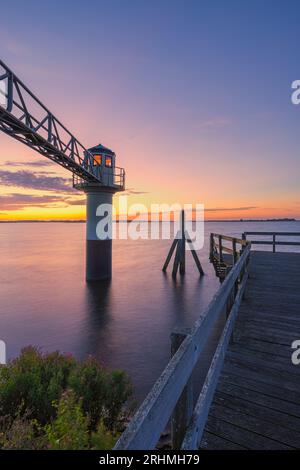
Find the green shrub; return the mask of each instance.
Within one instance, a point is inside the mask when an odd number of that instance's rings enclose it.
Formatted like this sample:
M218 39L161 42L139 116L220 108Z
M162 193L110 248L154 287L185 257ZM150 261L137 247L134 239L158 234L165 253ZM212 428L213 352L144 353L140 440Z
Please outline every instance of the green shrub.
M57 409L57 415L53 422L45 427L46 434L50 449L61 450L73 450L77 449L81 450L90 448L89 447L88 418L84 415L79 403L77 401L75 394L72 390L68 390L63 393L58 405L54 405Z
M110 431L109 432L102 421L101 420L97 427L97 430L91 434L90 444L90 448L94 450L105 450L112 449L114 446L119 436L119 434L118 433L114 433Z
M52 450L73 450L77 449L82 450L88 449L103 450L111 449L114 445L118 436L108 430L102 421L100 421L95 432L89 432L89 419L85 416L73 390L67 390L62 396L57 406L57 415L54 421L45 427L48 444L48 448Z
M35 450L47 448L47 444L43 429L38 424L35 420L30 420L25 412L23 417L17 416L16 418L12 419L8 417L2 417L0 424L0 448L4 450L20 450L18 449L27 450Z
M4 366L0 368L0 414L15 417L17 413L24 412L30 410L32 420L36 419L39 423L43 424L49 421L55 414L55 410L52 403L59 398L68 385L68 380L71 370L76 367L76 361L70 356L63 355L58 352L51 353L43 355L38 349L30 346L21 350L21 355Z
M85 413L89 415L91 428L95 429L100 418L109 429L114 429L118 426L121 412L125 402L128 400L132 393L132 388L129 380L124 372L117 370L108 373L94 358L89 357L86 361L72 370L69 381L69 385L76 393L78 398L82 398L82 406Z
M0 423L0 447L27 449L31 448L72 449L96 448L101 449L112 447L116 439L116 431L121 422L124 404L130 398L132 391L130 380L124 372L118 370L110 371L106 370L96 359L89 357L86 361L79 363L71 356L64 355L58 352L43 354L35 347L27 347L22 350L20 356L0 368L0 416L4 417Z

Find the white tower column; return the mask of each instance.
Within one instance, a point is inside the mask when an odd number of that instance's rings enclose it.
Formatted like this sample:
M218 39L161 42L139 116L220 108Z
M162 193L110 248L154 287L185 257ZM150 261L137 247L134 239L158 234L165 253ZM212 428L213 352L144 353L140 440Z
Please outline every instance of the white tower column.
M110 279L112 274L112 241L111 236L108 235L106 239L99 239L97 235L97 225L106 215L97 215L97 210L100 205L105 204L112 205L112 199L114 191L108 189L91 187L91 188L86 187L85 190L87 196L86 207L86 281L94 281ZM112 233L112 226L108 232Z

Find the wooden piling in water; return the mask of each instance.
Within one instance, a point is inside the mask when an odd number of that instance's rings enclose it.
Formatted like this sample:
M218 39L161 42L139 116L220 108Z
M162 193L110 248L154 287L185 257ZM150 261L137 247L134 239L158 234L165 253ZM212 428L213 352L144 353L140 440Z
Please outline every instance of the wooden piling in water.
M181 229L180 252L181 250L180 259L180 274L185 274L185 214L183 209L181 212Z
M165 262L162 269L164 271L166 271L173 254L174 251L177 245L178 241L177 234L175 239L174 239L169 252L168 254Z
M172 275L175 279L179 268L180 275L185 275L186 259L186 252L185 254L186 246L186 242L189 244L191 253L198 269L200 275L203 276L204 272L202 266L195 249L194 248L193 243L188 233L185 229L185 214L183 209L181 212L181 224L180 231L176 235L176 237L172 243L171 247L168 254L162 269L164 271L166 271L175 250L176 249L172 272Z

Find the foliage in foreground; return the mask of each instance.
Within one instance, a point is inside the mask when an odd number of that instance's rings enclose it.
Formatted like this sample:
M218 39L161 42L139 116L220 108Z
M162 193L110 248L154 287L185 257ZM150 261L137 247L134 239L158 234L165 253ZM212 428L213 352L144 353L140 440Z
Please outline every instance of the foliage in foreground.
M119 370L109 371L99 364L94 358L90 357L84 362L80 363L71 356L63 355L58 352L43 354L37 349L33 347L24 348L19 357L8 364L0 368L0 442L0 449L106 449L112 448L118 436L118 431L122 421L124 405L130 397L132 392L131 384L125 373Z

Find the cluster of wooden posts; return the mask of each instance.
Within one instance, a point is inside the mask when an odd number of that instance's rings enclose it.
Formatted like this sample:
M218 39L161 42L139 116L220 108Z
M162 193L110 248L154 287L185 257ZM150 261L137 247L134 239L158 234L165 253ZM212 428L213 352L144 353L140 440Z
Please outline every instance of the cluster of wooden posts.
M185 229L185 213L183 209L181 212L181 226L180 230L176 235L173 241L165 262L162 269L164 271L166 271L175 250L176 249L172 272L172 275L175 279L179 268L180 274L185 274L186 248L186 243L190 244L190 250L200 275L200 276L204 276L204 272L196 251L193 246L193 242L187 231Z

